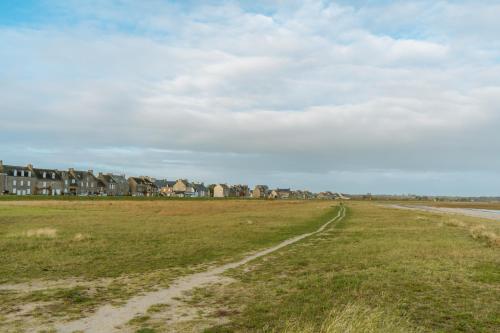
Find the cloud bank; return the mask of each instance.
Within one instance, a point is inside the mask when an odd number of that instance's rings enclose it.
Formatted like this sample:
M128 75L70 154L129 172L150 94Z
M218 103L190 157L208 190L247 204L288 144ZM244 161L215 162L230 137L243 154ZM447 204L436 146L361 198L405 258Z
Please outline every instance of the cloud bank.
M0 108L0 155L6 161L63 167L73 166L173 178L187 177L214 182L244 182L308 188L312 190L333 189L348 192L365 192L491 195L500 194L500 133L500 43L493 33L500 29L500 6L493 2L451 1L380 2L314 1L210 2L126 1L64 2L41 1L38 13L18 20L0 18Z

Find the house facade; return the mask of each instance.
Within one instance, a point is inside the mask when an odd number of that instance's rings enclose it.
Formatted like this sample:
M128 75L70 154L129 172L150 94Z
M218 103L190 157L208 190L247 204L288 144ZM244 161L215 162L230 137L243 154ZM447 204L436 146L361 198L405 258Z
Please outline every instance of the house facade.
M95 195L100 194L99 192L98 179L94 175L92 170L84 171L78 171L71 168L67 171L61 171L61 178L63 182L63 193L67 195L78 195L82 196L91 195Z
M193 183L194 197L208 197L209 195L209 189L202 183Z
M272 190L269 195L269 198L276 199L289 199L291 194L291 190L289 189L281 189L277 188L279 189Z
M252 197L255 198L267 198L268 194L269 194L269 190L268 186L264 185L256 185L252 193Z
M111 196L124 196L129 194L129 185L128 181L124 175L116 175L109 173L107 174L99 173L98 177L97 177L101 184L98 190L99 193Z
M335 199L335 197L333 193L329 191L326 191L318 193L317 198L319 199L328 200Z
M59 195L63 194L64 188L63 182L61 174L58 170L52 169L45 169L35 168L34 169L32 165L28 165L28 167L32 172L35 178L35 185L33 194L40 195Z
M230 187L229 192L229 196L232 197L237 197L242 198L249 197L250 195L250 191L248 186L246 185L234 185Z
M154 181L150 178L145 176L139 177L129 177L128 181L130 189L130 194L133 196L153 196L157 194L157 187Z
M117 196L125 196L130 194L129 182L128 181L125 175L126 174L109 174L115 182L116 186L115 192Z
M156 180L155 183L159 191L159 195L169 197L175 196L174 187L176 183L176 181L169 181L166 179L162 179L164 180Z
M25 195L32 195L34 192L35 182L35 178L33 172L28 168L30 167L4 165L2 160L0 162L0 194Z
M193 185L186 179L180 179L178 180L177 180L173 187L173 190L176 196L181 197L190 197L194 196L195 192Z
M221 198L228 197L229 195L229 187L225 184L218 184L214 186L213 191L213 197L217 198Z

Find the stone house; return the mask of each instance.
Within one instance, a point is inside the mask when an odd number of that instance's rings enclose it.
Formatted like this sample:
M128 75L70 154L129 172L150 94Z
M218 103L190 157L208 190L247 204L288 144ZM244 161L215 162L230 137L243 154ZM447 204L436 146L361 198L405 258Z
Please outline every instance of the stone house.
M98 177L97 177L100 182L102 182L102 189L98 190L101 194L105 194L111 196L124 196L129 194L129 184L127 180L124 175L115 175L110 173L106 174L99 173Z
M164 180L157 180L156 179L155 184L159 190L159 194L162 196L170 197L175 196L174 188L173 188L176 183L176 181L169 181L166 179L162 179Z
M110 174L116 185L116 191L115 191L117 196L126 196L130 194L129 182L128 181L125 175L126 174L118 174L120 175L114 174Z
M318 193L317 198L320 199L328 200L335 199L335 195L330 191L326 191Z
M279 189L272 190L269 195L269 198L276 199L288 199L290 198L291 190L289 189L281 189L277 188Z
M180 179L178 180L177 180L173 187L173 190L176 196L181 197L191 197L195 195L195 191L193 185L186 179Z
M217 184L210 184L207 188L208 192L208 196L210 197L214 197L214 189Z
M229 192L229 196L232 197L241 197L239 198L249 197L250 193L249 188L247 185L234 185L230 187Z
M268 186L264 185L256 185L253 191L252 196L254 198L267 198L268 194L269 194L269 190Z
M28 195L32 195L34 193L35 183L36 178L34 176L33 172L28 167L4 165L0 159L0 194Z
M154 181L150 178L145 176L139 177L128 177L128 181L130 189L130 194L133 196L153 196L157 194L158 189Z
M225 184L218 184L214 186L213 193L213 197L217 198L221 198L228 197L229 195L229 187Z
M32 172L35 178L35 183L34 194L41 195L59 195L63 194L64 187L62 178L61 174L58 170L52 169L45 169L35 168L34 169L32 165L28 165L28 167Z
M99 194L98 179L94 175L92 170L84 171L78 171L71 168L67 171L61 171L61 176L63 183L63 193L69 195L78 195L82 196L91 195L95 195Z
M197 197L208 197L209 195L209 189L202 183L193 183L194 195L192 196Z

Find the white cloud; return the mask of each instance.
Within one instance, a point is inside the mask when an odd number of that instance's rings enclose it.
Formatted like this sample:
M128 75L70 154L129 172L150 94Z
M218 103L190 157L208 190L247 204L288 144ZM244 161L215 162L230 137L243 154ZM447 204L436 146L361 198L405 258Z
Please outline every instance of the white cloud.
M499 46L487 38L496 24L490 17L499 9L491 4L441 2L427 6L421 2L366 6L315 1L261 4L270 8L269 12L245 10L246 3L232 3L219 7L209 5L188 7L160 2L129 2L122 8L97 2L85 7L71 2L60 10L67 15L77 15L77 25L52 21L36 27L0 27L0 42L8 47L0 49L0 62L1 139L29 146L40 153L57 148L63 164L65 154L75 149L87 149L87 158L108 169L125 165L134 172L150 170L158 175L164 167L177 175L217 178L217 173L241 181L247 179L274 182L294 174L313 174L318 180L325 177L337 182L342 172L350 172L382 175L386 172L412 173L479 172L500 167L500 159L490 152L500 148L498 133L500 84ZM460 24L449 24L454 17L462 17L467 9L471 15L466 34ZM409 176L406 186L426 181ZM122 150L134 152L133 164ZM244 175L238 175L238 168L245 169ZM5 148L0 154L14 154ZM200 155L207 163L198 163Z

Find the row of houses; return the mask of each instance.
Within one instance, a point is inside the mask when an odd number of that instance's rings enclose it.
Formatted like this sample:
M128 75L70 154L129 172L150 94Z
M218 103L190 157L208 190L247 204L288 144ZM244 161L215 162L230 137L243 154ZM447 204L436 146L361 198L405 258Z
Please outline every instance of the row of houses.
M175 181L159 180L146 176L125 178L127 176L108 173L95 175L93 170L79 171L72 168L65 170L35 168L30 164L26 166L18 166L4 165L0 159L0 194L29 195L70 195L87 196L91 195L110 196L154 196L177 197L209 197L222 198L226 197L243 198L298 199L320 198L325 199L335 199L334 194L330 192L324 192L317 194L308 191L285 189L271 189L265 185L258 185L251 189L246 185L213 184L206 186L200 182L191 182L186 179L180 179Z

